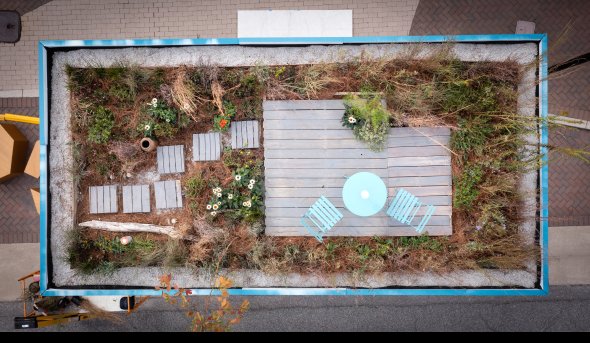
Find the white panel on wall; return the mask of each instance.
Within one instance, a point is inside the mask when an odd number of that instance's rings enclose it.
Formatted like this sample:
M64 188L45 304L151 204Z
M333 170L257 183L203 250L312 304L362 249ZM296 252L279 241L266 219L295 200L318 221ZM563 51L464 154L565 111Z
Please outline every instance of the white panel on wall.
M352 37L352 10L255 10L238 11L238 38L273 37Z

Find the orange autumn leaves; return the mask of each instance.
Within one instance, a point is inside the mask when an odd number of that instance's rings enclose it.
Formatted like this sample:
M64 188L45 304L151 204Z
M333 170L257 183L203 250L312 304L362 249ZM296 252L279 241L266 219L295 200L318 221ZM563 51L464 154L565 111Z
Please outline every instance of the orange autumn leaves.
M173 304L180 304L181 308L193 307L187 312L187 316L191 318L191 331L196 332L210 331L219 332L230 331L232 325L238 324L241 320L244 314L248 311L250 304L248 300L244 300L238 308L234 308L229 299L229 294L228 289L232 287L232 281L220 275L214 283L214 287L209 296L205 298L201 306L191 302L188 297L193 292L189 289L180 288L177 284L172 284L172 274L166 274L159 277L160 285L155 288L158 290L167 290L161 294L167 302ZM210 302L212 298L216 300L216 306ZM213 297L213 291L219 295Z

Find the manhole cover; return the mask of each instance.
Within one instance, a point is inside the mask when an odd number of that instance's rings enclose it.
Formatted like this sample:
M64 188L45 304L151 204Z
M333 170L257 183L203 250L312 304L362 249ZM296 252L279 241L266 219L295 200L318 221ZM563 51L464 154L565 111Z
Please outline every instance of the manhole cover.
M14 43L19 41L21 32L21 25L20 14L15 11L0 11L0 42L7 43Z

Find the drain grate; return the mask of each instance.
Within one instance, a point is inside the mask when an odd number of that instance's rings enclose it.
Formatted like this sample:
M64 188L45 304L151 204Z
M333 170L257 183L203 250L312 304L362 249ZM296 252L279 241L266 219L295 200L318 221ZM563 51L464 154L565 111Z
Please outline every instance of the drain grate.
M19 42L21 33L21 23L20 14L15 11L0 11L0 42L5 43L14 43Z

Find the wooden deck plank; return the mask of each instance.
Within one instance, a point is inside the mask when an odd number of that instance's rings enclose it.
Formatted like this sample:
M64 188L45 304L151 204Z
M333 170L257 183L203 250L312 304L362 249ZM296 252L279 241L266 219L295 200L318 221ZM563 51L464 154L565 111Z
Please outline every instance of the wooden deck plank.
M293 208L308 208L317 201L317 197L293 198L285 198L267 197L265 200L265 204L267 208L277 207L286 208L292 207ZM452 200L452 196L419 196L420 200L425 204L439 206L451 206ZM338 208L344 208L344 204L341 197L332 197L328 199Z
M142 210L142 201L141 186L137 185L133 185L132 188L132 209L133 213L141 212Z
M288 159L272 159L266 160L265 165L267 169L285 168L294 169L311 169L332 168L336 169L349 168L355 168L359 167L359 160L351 159L339 159L335 158L327 159L329 158L321 159ZM383 158L379 159L363 159L362 168L371 169L375 168L380 169L387 168L387 161Z
M105 213L104 210L104 190L102 186L96 188L97 192L97 213Z
M150 192L149 185L142 185L141 188L141 199L142 205L141 203L142 212L150 212Z
M386 158L387 154L387 151L378 152L374 152L367 149L308 149L286 150L280 150L276 149L268 150L265 150L265 159L279 159L283 158L298 159L321 159L332 158L336 155L339 159L380 158Z
M113 185L107 187L110 187L111 199L111 213L117 213L118 211L118 192L117 194L118 187L115 185L114 185Z
M173 208L177 207L176 190L175 182L171 180L166 180L168 181L164 181L164 186L166 202L166 208Z
M103 205L105 213L111 213L111 190L110 186L103 186L104 199L103 197L103 199L104 205Z
M163 173L170 173L170 161L169 148L168 146L164 146L162 147L163 157Z
M205 151L206 146L205 145L205 141L206 135L202 134L200 134L198 135L199 147L199 155L197 160L200 161L204 161L206 160Z
M90 211L88 211L92 214L94 214L98 212L97 199L97 191L96 187L89 187L89 199Z
M260 139L259 126L259 122L257 121L252 121L253 125L253 135L254 141L253 148L259 148L260 146Z
M318 135L312 139L297 139L289 140L281 139L277 140L268 138L265 130L265 151L274 149L279 150L289 150L312 149L365 149L368 151L366 144L351 137L347 139L334 140L328 139L321 139Z
M176 207L180 208L183 207L182 196L181 188L181 184L180 180L176 180L175 182L176 190Z
M132 213L133 211L132 187L133 186L123 186L122 188L123 202L123 213Z
M232 149L236 149L237 147L237 135L238 129L237 131L238 124L235 123L237 122L233 122L230 124L231 138L231 145Z
M288 110L315 109L323 110L336 109L344 109L344 105L342 100L283 100L277 101L267 100L263 102L263 111Z
M283 187L294 188L312 188L335 187L343 187L346 180L343 176L338 178L299 178L295 179L283 178L271 178L265 180L265 187L270 188L279 188Z
M165 209L166 207L166 195L164 187L164 181L157 181L159 182L154 182L155 204L157 209Z
M355 168L337 169L328 168L308 169L295 170L281 169L266 169L265 171L266 178L290 178L294 179L303 178L317 178L322 179L327 177L332 178L341 178L348 177L358 172L364 171L373 173L382 178L388 178L388 168L378 169L371 169L367 168L359 169Z
M157 165L158 173L162 174L163 172L164 174L163 159L163 148L162 146L158 146L157 149Z
M294 139L320 139L331 140L350 139L354 139L354 135L352 130L332 130L328 129L320 130L299 130L283 129L281 130L273 130L265 131L265 139L275 139L279 140Z
M303 121L333 120L340 120L344 113L344 109L337 109L335 110L295 110L297 111L289 110L265 111L264 114L264 121L282 120L286 120L295 119Z
M265 120L264 125L264 130L281 130L285 128L300 130L323 130L327 127L333 130L350 130L349 128L342 126L340 118L336 119L320 119L312 120L292 119L270 120ZM291 116L287 118L294 118Z
M180 172L185 172L185 160L184 145L180 145L180 154L181 164L181 168Z

